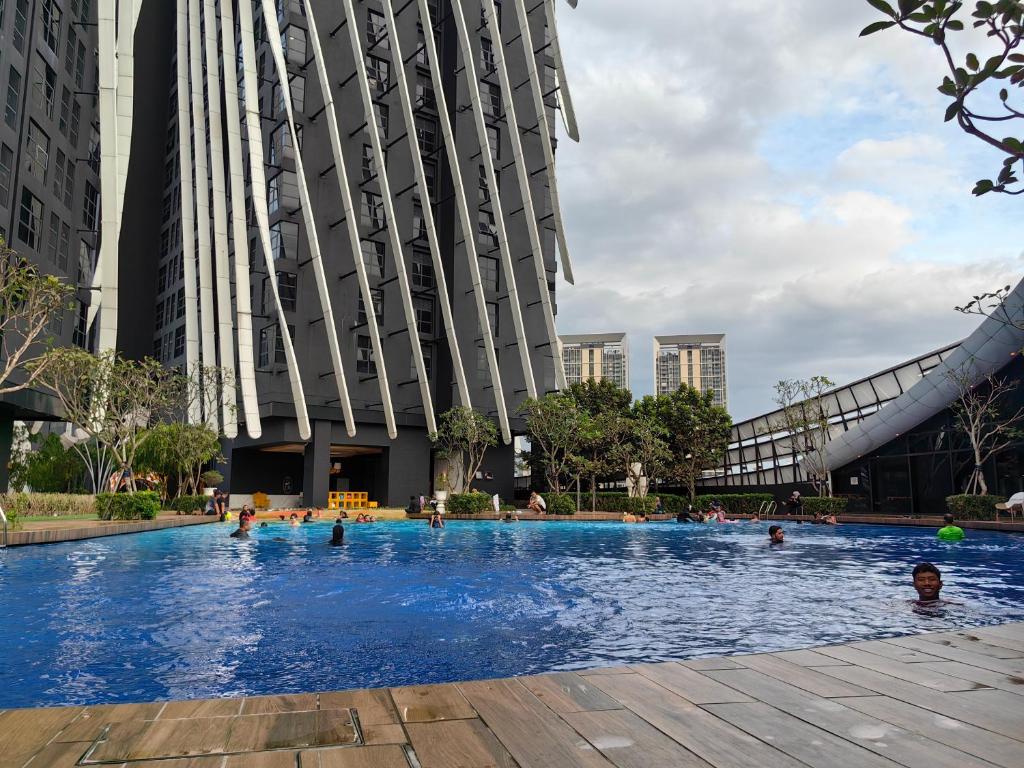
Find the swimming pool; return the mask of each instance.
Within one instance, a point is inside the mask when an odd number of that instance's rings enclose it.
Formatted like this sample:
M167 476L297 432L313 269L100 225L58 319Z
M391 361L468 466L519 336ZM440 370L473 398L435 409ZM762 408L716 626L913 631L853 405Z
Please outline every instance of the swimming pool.
M418 521L347 526L345 547L329 547L330 524L270 525L245 542L229 538L231 524L215 524L61 544L0 551L0 707L227 696L325 690L486 678L610 664L771 650L1024 619L1024 537L971 530L962 544L938 543L931 528L788 525L784 549L767 547L767 524L720 525L454 522L437 531ZM919 616L909 609L909 569L920 560L933 560L943 571L946 597L963 603L943 617Z

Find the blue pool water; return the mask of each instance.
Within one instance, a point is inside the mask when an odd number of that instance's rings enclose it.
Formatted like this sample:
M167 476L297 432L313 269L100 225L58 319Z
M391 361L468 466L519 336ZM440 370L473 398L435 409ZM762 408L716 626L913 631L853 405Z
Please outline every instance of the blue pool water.
M331 549L329 523L255 530L251 541L229 539L230 523L0 551L0 707L245 695L449 681L728 653L772 650L1024 619L1024 538L1019 536L971 531L959 545L937 542L933 530L889 527L787 525L787 544L779 550L767 547L767 524L711 525L452 522L442 531L420 522L347 525L346 546ZM960 603L941 617L918 616L910 609L909 569L920 560L932 560L944 571L945 596Z

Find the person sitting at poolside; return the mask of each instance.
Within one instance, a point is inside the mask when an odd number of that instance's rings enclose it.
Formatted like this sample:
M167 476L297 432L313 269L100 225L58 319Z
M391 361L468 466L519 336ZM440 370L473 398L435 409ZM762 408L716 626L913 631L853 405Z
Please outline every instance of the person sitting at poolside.
M239 513L239 521L246 520L251 520L255 519L255 515L251 508L247 505L244 505Z
M546 514L546 503L542 496L535 491L531 491L529 501L527 507L529 510L539 514Z
M344 529L342 524L342 520L340 517L336 520L332 530L332 537L330 541L330 546L341 546L344 542Z
M944 541L959 541L965 539L965 534L962 528L956 525L954 516L951 514L944 515L944 527L940 528L937 533L937 538Z
M789 514L803 514L803 502L799 491L793 491L790 497L786 500L785 505Z
M784 531L782 527L777 525L772 525L769 529L769 542L770 546L779 545L784 543Z
M419 514L420 510L419 503L415 496L410 496L409 504L408 504L404 512L408 515Z
M444 522L439 512L435 511L431 515L429 522L429 528L444 528Z
M660 497L655 497L655 503L654 507L653 514L665 514L665 508L663 503Z
M233 538L246 539L250 538L249 532L251 524L247 518L245 521L240 521L238 528L229 535Z

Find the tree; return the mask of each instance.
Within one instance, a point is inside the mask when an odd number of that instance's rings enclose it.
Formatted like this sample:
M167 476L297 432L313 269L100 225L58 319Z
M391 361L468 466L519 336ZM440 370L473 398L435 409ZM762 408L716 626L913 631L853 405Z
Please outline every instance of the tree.
M221 456L221 446L216 433L206 425L175 422L158 424L148 429L141 444L138 459L141 468L155 472L167 479L175 478L175 496L198 493L204 466Z
M1007 401L1020 383L990 374L979 378L976 373L975 364L972 360L958 368L948 371L946 375L956 392L956 400L953 406L954 422L970 442L973 467L964 491L968 494L988 495L988 488L984 474L984 465L994 456L1009 447L1021 437L1019 426L1024 420L1024 407L1015 409L1007 408Z
M37 492L47 492L70 493L79 488L84 466L79 456L65 449L57 435L50 432L40 442L26 457L26 466L23 479L25 485Z
M787 434L796 461L800 462L806 476L820 496L830 496L831 492L823 448L830 437L829 423L830 413L825 397L826 392L836 385L825 376L818 375L805 380L781 380L776 384L774 401L780 407L779 416L771 428Z
M960 129L998 150L1004 156L1001 169L995 179L980 179L972 191L978 196L993 192L1015 195L1024 194L1024 188L1014 169L1017 162L1024 160L1024 141L1009 134L1024 116L1024 110L1019 91L1012 93L1008 87L1024 88L1024 54L1018 52L1024 32L1024 3L1019 0L996 0L992 2L974 2L973 27L983 31L990 49L979 54L967 51L960 59L953 50L967 47L953 44L954 33L963 31L966 27L962 18L965 3L951 0L899 0L895 7L884 0L866 0L888 18L865 27L860 36L872 34L895 26L913 35L926 39L939 48L947 72L937 90L951 99L945 113L947 123L955 119Z
M556 494L561 492L561 478L569 468L574 454L578 451L584 436L582 430L582 413L575 399L566 392L555 392L536 399L528 399L519 410L525 414L528 435L531 445L531 466L542 466L549 489Z
M42 369L39 380L54 393L62 405L66 419L109 452L117 466L129 472L128 487L131 492L136 490L134 466L148 427L171 413L181 405L185 383L181 375L162 366L158 361L148 358L138 361L124 359L112 351L94 355L77 348L58 348L48 352L39 364ZM93 477L94 485L98 490L106 477Z
M55 277L43 274L8 247L0 237L0 395L5 395L36 385L45 370L46 364L45 352L49 339L47 331L55 317L59 317L69 306L69 298L72 288ZM12 378L17 370L24 375Z
M651 417L639 415L629 420L629 433L627 438L619 447L616 453L619 465L624 469L626 475L639 497L646 497L650 481L664 475L670 466L671 454L667 440L668 432ZM648 482L644 483L644 477Z
M431 435L440 457L448 460L452 470L456 473L458 486L465 493L471 492L473 482L488 448L497 445L498 439L497 429L494 422L473 409L462 406L452 408L441 415L437 432Z
M684 384L676 391L667 395L646 396L635 405L635 413L648 419L666 431L670 458L667 464L667 473L685 485L692 500L696 493L696 482L706 470L714 468L721 459L728 445L732 426L731 417L723 407L715 404L713 392L701 392Z
M628 415L632 400L632 393L608 380L596 381L588 379L569 386L564 392L575 401L580 415L580 427L581 439L575 451L571 464L571 472L579 485L580 479L585 476L589 482L592 512L596 507L597 485L599 481L622 471L616 450L628 433Z
M633 402L632 393L627 389L619 387L609 380L596 381L589 379L569 385L565 392L575 400L579 408L590 415L595 416L606 413L615 413L621 415L627 415Z

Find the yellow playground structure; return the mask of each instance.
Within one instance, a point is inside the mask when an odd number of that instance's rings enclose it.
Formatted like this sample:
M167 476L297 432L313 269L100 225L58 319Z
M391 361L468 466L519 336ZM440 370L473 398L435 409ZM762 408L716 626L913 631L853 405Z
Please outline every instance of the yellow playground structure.
M329 492L328 497L328 510L371 509L377 508L378 504L376 501L369 501L367 492Z

